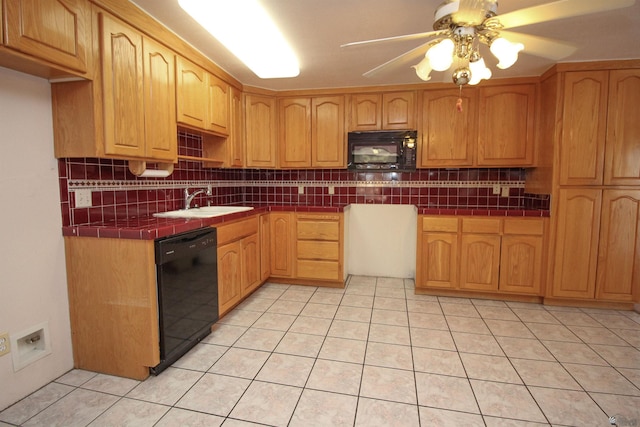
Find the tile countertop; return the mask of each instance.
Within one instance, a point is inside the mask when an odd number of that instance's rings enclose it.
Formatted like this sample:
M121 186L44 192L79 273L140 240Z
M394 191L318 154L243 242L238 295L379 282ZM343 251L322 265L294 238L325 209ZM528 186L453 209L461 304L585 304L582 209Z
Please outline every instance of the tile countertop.
M209 218L160 218L149 216L121 219L89 224L65 226L61 229L64 236L151 240L193 230L200 228L217 225L251 216L255 214L274 211L311 212L343 212L346 207L294 206L271 206L269 207L256 207L252 210L221 216ZM549 217L549 211L543 210L501 209L466 209L422 207L418 206L418 215L446 215L479 216L537 217Z

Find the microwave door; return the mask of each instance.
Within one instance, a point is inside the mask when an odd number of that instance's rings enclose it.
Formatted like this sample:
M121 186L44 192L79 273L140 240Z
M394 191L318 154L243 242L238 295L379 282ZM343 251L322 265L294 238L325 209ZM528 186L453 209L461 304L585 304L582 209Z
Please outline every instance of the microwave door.
M368 145L366 146L354 146L352 152L353 162L357 164L368 164L372 165L376 164L382 166L397 163L398 160L397 145Z

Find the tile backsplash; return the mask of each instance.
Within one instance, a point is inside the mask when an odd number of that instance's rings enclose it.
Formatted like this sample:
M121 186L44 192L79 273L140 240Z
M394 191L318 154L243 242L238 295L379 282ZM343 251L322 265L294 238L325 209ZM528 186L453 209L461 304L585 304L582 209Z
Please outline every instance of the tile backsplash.
M127 161L89 158L59 159L59 177L63 226L87 224L148 215L157 212L184 208L184 190L212 186L212 197L197 196L193 204L228 205L232 204L269 205L344 206L355 203L412 204L424 207L466 209L549 209L549 196L532 195L524 193L525 170L516 168L467 169L422 169L412 173L384 172L370 173L348 171L343 169L317 170L206 169L198 161L180 160L168 178L141 178L129 173ZM197 157L201 151L200 136L179 132L179 154ZM79 189L92 190L92 208L75 207L74 192Z

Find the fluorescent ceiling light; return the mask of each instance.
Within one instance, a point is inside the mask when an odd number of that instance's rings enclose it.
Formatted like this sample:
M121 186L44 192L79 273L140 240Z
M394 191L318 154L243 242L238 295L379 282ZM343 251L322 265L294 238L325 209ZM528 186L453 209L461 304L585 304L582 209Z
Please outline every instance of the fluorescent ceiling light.
M277 78L296 77L300 72L297 57L277 27L257 0L177 0L180 6L260 78Z

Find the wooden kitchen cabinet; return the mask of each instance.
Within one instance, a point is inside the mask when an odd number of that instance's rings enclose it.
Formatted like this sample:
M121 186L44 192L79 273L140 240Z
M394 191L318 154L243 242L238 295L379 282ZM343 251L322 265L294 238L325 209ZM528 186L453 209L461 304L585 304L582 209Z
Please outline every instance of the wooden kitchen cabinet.
M84 0L40 0L36 1L20 0L3 0L4 11L1 13L3 32L1 41L6 47L32 57L36 60L45 61L75 71L80 75L91 74L91 4ZM27 68L25 71L29 72L29 65L19 64L17 68L21 69L21 65ZM34 71L37 66L33 65Z
M259 218L259 227L260 249L260 268L261 282L265 282L271 274L271 267L270 244L271 240L270 235L270 213L262 213Z
M404 91L402 92L378 93L372 93L354 94L350 96L350 111L349 130L354 131L387 130L409 130L416 129L416 95L414 91Z
M65 237L65 246L71 332L75 368L141 380L149 376L149 368L160 364L158 309L154 241L81 237Z
M497 291L499 282L501 230L501 219L482 219L462 218L462 232L460 240L460 288L470 290Z
M637 301L640 297L640 190L615 190L605 189L603 193L596 277L596 299L618 301Z
M606 143L605 154L604 185L627 185L640 186L640 120L638 120L638 105L640 105L640 69L628 69L626 70L612 70L609 74L609 88Z
M252 217L216 227L217 231L218 251L218 291L219 311L221 316L226 313L252 292L262 283L260 267L259 219L257 215Z
M242 92L238 89L234 87L230 87L230 96L229 131L229 136L227 140L227 143L229 155L229 168L240 168L244 166L244 122L243 111Z
M457 100L461 96L458 89L448 89L446 90L429 90L423 92L422 110L420 131L423 137L419 139L419 167L426 168L474 166L475 162L475 155L477 143L477 91L473 89L466 89L462 95L463 105L462 113L456 109Z
M478 127L478 143L477 162L478 166L503 166L507 167L524 166L534 166L535 137L534 133L536 96L536 84L526 84L494 86L483 87L479 89Z
M458 241L459 219L452 217L423 217L418 226L419 231L417 253L416 277L415 288L438 288L453 289L458 287Z
M299 213L296 216L296 278L301 279L308 279L343 283L344 278L343 269L343 223L341 214Z
M428 216L419 216L416 273L416 290L451 291L452 296L461 291L476 292L493 295L502 295L539 296L542 290L543 278L542 272L547 220L540 218L499 218Z
M137 159L168 163L177 162L177 144L176 140L174 54L170 51L117 19L103 12L99 12L94 16L99 33L95 40L102 59L102 68L95 80L52 84L52 95L55 151L56 157L87 157Z
M279 118L280 122L279 131L279 166L283 168L338 168L345 167L344 156L345 149L344 142L344 96L331 96L329 97L318 97L284 98L279 100Z
M290 278L294 277L295 271L295 213L291 212L270 212L270 251L271 257L270 262L271 276L276 277L283 277Z
M226 136L229 135L229 114L230 92L230 86L223 80L207 72L207 110L207 123L206 130L212 131L218 134Z
M560 297L593 299L595 294L596 272L601 205L602 201L602 190L585 188L583 189L561 189L559 193L557 227L555 239L555 259L553 277L552 297Z
M277 141L277 119L276 100L272 97L251 94L245 96L245 131L246 167L255 168L275 168L277 163L276 151Z

